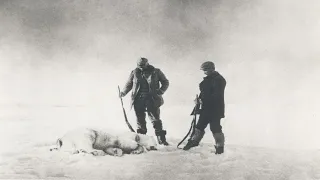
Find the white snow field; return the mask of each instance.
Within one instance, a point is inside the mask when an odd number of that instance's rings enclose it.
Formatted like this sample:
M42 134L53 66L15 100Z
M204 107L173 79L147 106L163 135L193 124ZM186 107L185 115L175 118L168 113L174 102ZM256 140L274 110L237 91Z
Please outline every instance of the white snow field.
M187 151L183 151L175 147L180 140L178 136L168 138L172 146L168 147L159 146L159 150L139 155L126 155L122 157L103 156L97 157L87 154L80 154L72 155L60 152L50 152L49 148L53 146L56 139L69 130L79 126L92 127L96 124L102 123L95 120L85 122L84 107L82 112L74 110L82 107L75 108L65 107L37 108L24 107L20 105L20 107L2 107L0 126L1 146L0 179L55 179L59 180L72 179L104 180L123 179L156 180L165 179L176 180L180 179L215 180L313 180L320 179L320 150L290 150L254 147L226 144L226 149L223 155L215 156L211 136L204 140L199 147ZM78 123L68 122L67 113L78 113L79 119ZM124 121L120 117L117 126L122 128L114 128L115 132L127 130ZM186 123L182 131L181 138L187 130L188 123ZM58 119L64 115L65 119ZM47 113L49 108L52 114ZM43 119L46 113L47 119Z
M320 180L320 112L319 80L320 74L320 0L314 0L207 0L203 1L181 0L124 0L120 1L108 0L0 0L0 179L9 180L13 179L84 180L264 180ZM77 127L94 127L108 129L112 131L128 131L122 113L117 86L123 87L130 73L136 66L136 60L141 56L149 59L150 63L163 71L170 81L169 89L164 95L165 103L161 110L161 118L168 133L169 147L160 147L158 151L137 155L95 157L87 154L72 155L48 151L58 138ZM214 61L217 69L227 80L225 95L226 105L226 118L221 122L226 138L225 154L218 156L214 154L213 140L209 127L200 146L185 152L175 147L187 132L192 119L190 113L204 73L198 69L203 61ZM129 110L129 94L124 100L130 123L136 129L134 112ZM148 120L148 135L155 134Z

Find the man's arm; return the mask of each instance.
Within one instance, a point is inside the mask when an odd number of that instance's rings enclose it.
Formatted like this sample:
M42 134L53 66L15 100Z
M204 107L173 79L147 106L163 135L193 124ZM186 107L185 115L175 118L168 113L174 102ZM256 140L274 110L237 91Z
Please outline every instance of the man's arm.
M164 73L159 69L158 68L158 73L159 81L161 82L161 86L158 93L160 95L164 94L167 89L168 89L169 85L169 81L166 77Z
M217 78L211 81L206 81L206 83L201 83L199 87L200 89L200 99L206 104L210 104L214 103L220 99L224 95L224 91L226 84L226 82L224 78Z
M125 85L125 86L122 91L124 97L131 89L132 89L133 85L134 72L133 70L130 74L130 75Z
M211 96L213 100L220 99L224 94L224 92L226 84L226 80L224 78L220 77L216 79L215 86L213 89L212 95Z

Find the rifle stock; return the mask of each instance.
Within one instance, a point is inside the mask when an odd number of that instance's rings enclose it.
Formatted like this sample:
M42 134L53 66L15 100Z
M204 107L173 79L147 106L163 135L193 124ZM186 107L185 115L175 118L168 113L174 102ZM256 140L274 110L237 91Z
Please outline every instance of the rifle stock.
M194 135L195 130L197 115L198 113L199 115L200 103L198 100L198 95L196 95L196 98L197 102L191 114L192 116L193 114L193 120L192 120L190 128L188 132L182 140L178 143L177 148L180 149L179 147L190 134L190 137L192 137L193 133Z

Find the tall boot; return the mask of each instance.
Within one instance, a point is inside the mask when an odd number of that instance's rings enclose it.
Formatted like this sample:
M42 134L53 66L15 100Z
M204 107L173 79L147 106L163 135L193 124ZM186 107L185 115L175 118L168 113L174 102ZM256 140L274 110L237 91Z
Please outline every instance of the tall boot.
M164 130L160 130L162 131L156 131L155 133L157 137L158 142L159 144L163 144L163 145L167 146L170 144L166 141L166 137L165 134L166 136L166 131Z
M166 132L167 131L163 130L162 121L160 120L156 120L158 121L153 121L153 127L155 130L155 134L157 137L158 143L167 146L169 145L167 141L166 140Z
M213 133L213 136L215 140L216 145L215 146L216 151L215 154L220 154L224 153L224 146L225 140L224 133L220 132L222 133Z
M183 149L184 150L188 150L192 148L193 147L198 146L203 137L205 133L205 131L202 131L196 128L195 129L195 130L193 134L186 145Z

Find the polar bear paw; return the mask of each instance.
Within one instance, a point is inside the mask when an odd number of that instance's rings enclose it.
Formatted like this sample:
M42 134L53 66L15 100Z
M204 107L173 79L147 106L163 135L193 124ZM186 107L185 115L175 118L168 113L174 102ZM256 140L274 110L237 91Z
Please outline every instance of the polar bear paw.
M122 149L116 148L114 148L114 156L119 156L119 157L123 155L123 153Z
M119 156L119 157L123 155L123 150L119 148L107 148L106 150L105 148L105 153L106 153L113 156Z
M101 151L94 151L90 153L94 156L104 156L107 154L105 152Z
M140 154L146 151L144 149L141 145L137 145L139 146L134 150L130 153L133 154Z
M79 149L78 152L81 153L89 153L87 151L83 149Z

